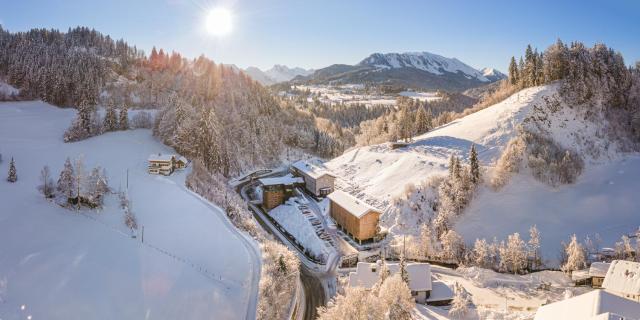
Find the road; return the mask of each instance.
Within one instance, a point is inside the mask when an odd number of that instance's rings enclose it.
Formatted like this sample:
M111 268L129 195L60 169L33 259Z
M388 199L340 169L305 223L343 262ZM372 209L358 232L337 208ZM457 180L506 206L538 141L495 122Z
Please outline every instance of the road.
M255 185L257 181L245 181L236 186L237 191L249 205L249 209L253 212L254 216L264 230L271 234L289 248L293 248L301 261L300 268L300 279L303 285L305 300L305 309L302 318L306 320L314 320L317 316L317 308L326 305L328 297L326 284L331 277L335 275L335 268L338 261L334 261L330 265L327 271L319 271L313 262L308 260L306 256L301 252L297 248L289 239L282 234L278 232L276 227L272 225L270 221L263 216L265 213L257 206L252 204L247 194L247 189ZM266 177L282 175L287 172L275 172L264 176Z

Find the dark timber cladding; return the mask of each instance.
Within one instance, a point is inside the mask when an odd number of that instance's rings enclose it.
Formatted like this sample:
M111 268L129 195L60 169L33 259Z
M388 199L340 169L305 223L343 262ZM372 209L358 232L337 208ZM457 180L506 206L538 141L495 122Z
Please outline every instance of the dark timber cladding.
M330 204L331 216L341 228L345 229L354 239L361 241L371 239L377 235L379 218L381 213L377 210L360 200L340 190L336 190L328 196L331 202Z

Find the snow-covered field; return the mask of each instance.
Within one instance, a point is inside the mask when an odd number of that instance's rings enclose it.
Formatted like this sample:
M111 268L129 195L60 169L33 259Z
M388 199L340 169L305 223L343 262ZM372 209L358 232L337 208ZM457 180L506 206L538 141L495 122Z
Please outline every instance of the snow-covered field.
M0 151L4 160L0 167L0 305L0 319L24 319L30 315L35 319L241 319L254 317L260 268L259 253L255 243L237 232L226 219L223 212L184 188L185 171L166 177L148 175L146 159L152 153L172 151L154 139L148 129L109 133L77 143L66 144L61 141L62 133L74 117L74 110L56 108L41 102L0 103ZM131 207L144 231L144 244L141 243L141 231L134 240L123 223L123 214L114 195L107 198L103 210L78 212L65 209L45 200L36 189L41 168L48 164L56 180L66 157L76 158L82 154L87 168L99 165L107 169L112 189L125 188L127 169ZM13 184L6 182L5 177L11 156L15 158L19 181Z
M412 99L422 101L426 101L430 102L433 101L442 100L441 99L440 95L439 97L436 92L423 92L407 91L403 91L398 94L401 96L412 98Z
M528 228L535 224L541 233L541 249L547 259L557 259L561 241L569 242L569 236L575 233L581 241L588 235L593 241L597 232L602 240L602 245L611 247L624 234L634 234L640 225L640 205L637 200L640 190L640 156L636 155L603 164L588 167L575 184L561 186L555 189L536 181L526 172L513 177L510 183L501 191L496 192L483 188L457 224L455 228L469 241L484 237L488 240L495 236L502 240L515 231L528 238Z

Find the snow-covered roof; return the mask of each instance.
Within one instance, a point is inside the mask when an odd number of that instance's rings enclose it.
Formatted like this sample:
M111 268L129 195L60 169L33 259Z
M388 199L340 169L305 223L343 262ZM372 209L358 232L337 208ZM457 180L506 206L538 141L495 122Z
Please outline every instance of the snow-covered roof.
M187 163L188 163L187 157L186 159L184 156L181 156L177 158L177 161L180 161L186 164Z
M176 155L170 154L153 154L148 157L148 161L171 161L175 156Z
M358 218L362 217L370 212L380 212L363 201L356 198L347 193L340 190L336 190L327 196L330 200L334 202L354 216Z
M379 279L379 273L381 266L381 260L375 263L357 262L356 271L349 274L349 286L353 287L360 286L368 289L372 288ZM428 291L432 290L431 273L431 266L427 263L408 263L406 268L409 276L409 288L413 291ZM395 274L400 271L399 263L390 263L386 263L391 275Z
M585 280L586 279L590 278L589 270L587 269L583 269L585 270L576 270L571 273L571 277L573 281Z
M292 164L292 167L314 179L320 178L321 176L328 175L334 177L336 176L322 168L307 162L303 160L300 160Z
M589 272L589 276L592 277L605 277L609 268L611 264L610 263L602 262L593 262L590 267Z
M636 295L640 295L640 263L621 260L614 260L608 269L602 287L609 291L626 294Z
M542 306L537 311L534 320L541 320L572 319L608 319L599 317L607 313L614 313L618 315L632 319L637 319L640 314L640 303L620 297L603 290L595 290L578 296L561 301Z
M298 183L304 183L303 179L299 177L295 177L291 174L287 174L287 175L280 177L263 178L259 179L259 182L263 185L267 186L276 185L290 185Z

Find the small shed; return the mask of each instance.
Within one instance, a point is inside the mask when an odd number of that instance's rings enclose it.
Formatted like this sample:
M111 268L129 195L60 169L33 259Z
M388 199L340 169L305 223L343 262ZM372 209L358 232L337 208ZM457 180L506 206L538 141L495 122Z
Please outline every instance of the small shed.
M611 264L606 262L593 262L589 269L589 276L591 279L591 283L592 287L597 288L601 288L605 277Z

